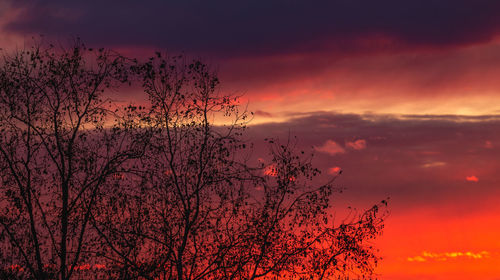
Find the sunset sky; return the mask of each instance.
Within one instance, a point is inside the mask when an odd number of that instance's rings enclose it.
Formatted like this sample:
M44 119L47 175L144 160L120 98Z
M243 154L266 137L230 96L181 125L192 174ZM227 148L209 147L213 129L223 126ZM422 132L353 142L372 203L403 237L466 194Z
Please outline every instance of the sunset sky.
M500 55L500 1L472 0L386 0L302 1L288 0L196 1L192 0L174 1L16 1L0 0L0 49L13 50L31 42L32 36L42 35L43 40L61 42L79 36L89 46L110 48L132 56L146 56L157 50L201 58L219 72L223 92L242 95L242 104L255 113L246 137L257 143L270 136L284 138L295 134L301 147L315 151L314 163L328 176L344 170L337 183L347 190L335 200L339 209L351 205L362 209L389 197L389 213L384 234L377 243L382 260L377 269L380 279L396 280L441 279L500 279ZM124 99L140 99L140 93L124 92Z

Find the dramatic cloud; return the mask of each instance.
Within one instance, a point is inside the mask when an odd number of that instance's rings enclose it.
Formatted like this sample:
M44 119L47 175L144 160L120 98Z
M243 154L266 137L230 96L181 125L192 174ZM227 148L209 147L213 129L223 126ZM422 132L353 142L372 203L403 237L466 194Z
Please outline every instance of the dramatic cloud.
M317 147L336 152L342 148L345 152L332 154L317 151L312 161L323 173L316 183L321 183L330 180L342 170L335 182L344 192L335 195L332 201L338 211L336 217L342 219L341 210L351 206L358 209L364 209L381 200L390 197L389 204L390 213L383 235L378 242L383 258L378 271L386 280L450 279L496 279L498 275L498 265L500 248L497 240L500 233L500 227L497 222L500 218L500 207L498 203L500 175L498 171L498 159L500 155L500 147L493 145L490 149L484 146L485 142L500 143L500 116L443 116L431 115L421 116L409 115L405 116L316 113L290 113L295 117L284 122L253 125L248 130L249 137L257 143L271 134L287 143L290 135L297 135L297 150L310 151ZM357 141L366 140L369 148L356 152L337 144ZM257 144L254 153L266 153L266 146ZM465 180L469 176L478 180L472 182ZM489 257L481 252L490 252ZM479 272L477 266L483 267Z
M483 148L485 141L500 142L500 116L469 117L465 116L406 116L338 114L317 112L308 114L294 113L295 117L284 122L252 125L248 131L249 137L257 142L273 134L284 142L292 135L297 135L298 149L316 151L314 161L326 175L334 175L341 166L343 172L338 181L347 187L345 194L347 201L357 201L361 205L391 196L397 202L394 211L424 207L446 208L447 215L457 215L452 209L459 207L457 211L478 211L476 205L481 204L495 193L500 193L495 184L500 178L496 171L500 149L495 146L491 148ZM365 147L362 140L369 144L369 148L356 153L350 149ZM470 176L469 180L476 180L474 188L470 188L470 182L465 179ZM267 150L262 146L256 145L256 152ZM345 147L338 143L351 143Z
M46 1L10 1L12 11L20 14L6 26L11 32L78 35L88 38L94 43L117 45L154 45L176 50L223 54L240 53L270 53L287 51L304 51L321 48L334 49L341 51L352 51L376 48L398 48L402 46L435 47L474 43L487 41L497 35L500 28L500 2L487 0L405 1L390 0L380 1L320 1L309 2L299 1L220 1L215 4L211 2L190 0L184 1L148 1L144 2L124 1L83 1L71 2L60 0Z
M216 3L190 0L184 1L88 1L36 0L32 1L9 1L1 3L0 34L3 38L1 48L21 46L33 35L43 34L46 41L66 42L75 36L80 36L88 45L111 47L128 55L146 56L159 47L175 54L181 52L191 56L201 57L219 71L224 90L231 93L244 94L248 101L250 110L256 111L255 122L281 120L280 114L284 111L313 111L318 110L363 113L465 114L470 115L491 114L500 110L500 78L500 2L484 0L472 1L391 0L383 1L260 1L245 2L224 0Z
M361 113L370 112L386 114L450 114L470 115L497 114L500 109L500 96L498 92L500 84L500 42L497 40L488 44L456 48L445 51L409 51L402 53L391 52L375 55L356 55L340 58L331 53L313 52L305 54L268 56L248 58L238 58L226 60L221 65L221 76L225 82L225 88L231 91L246 93L252 107L271 112L277 117L277 111L315 111L319 110Z

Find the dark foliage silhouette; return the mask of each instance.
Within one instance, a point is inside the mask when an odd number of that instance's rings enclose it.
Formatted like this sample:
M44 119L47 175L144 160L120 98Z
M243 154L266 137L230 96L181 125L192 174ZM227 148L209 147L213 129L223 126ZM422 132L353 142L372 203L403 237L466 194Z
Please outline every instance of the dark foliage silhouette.
M249 115L237 105L237 97L221 94L216 74L203 62L157 53L145 62L128 59L107 50L91 50L78 42L72 49L64 50L37 46L4 57L0 74L0 122L2 133L0 140L0 204L2 211L0 215L1 273L10 278L45 278L178 279L335 279L352 276L370 278L378 258L370 242L382 232L384 213L379 212L385 201L344 221L333 220L332 195L338 191L333 184L335 177L323 184L317 184L316 176L321 172L312 166L311 157L295 147L295 138L282 143L276 139L268 139L268 163L252 164L251 147L243 138ZM106 91L116 90L124 84L141 87L151 104L144 107L129 106L122 108L105 98Z

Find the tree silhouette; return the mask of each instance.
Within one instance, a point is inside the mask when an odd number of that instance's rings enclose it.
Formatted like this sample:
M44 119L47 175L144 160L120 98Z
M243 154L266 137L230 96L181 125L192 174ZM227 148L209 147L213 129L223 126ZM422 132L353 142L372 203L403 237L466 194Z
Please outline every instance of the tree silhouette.
M77 41L72 49L58 50L52 46L44 47L37 45L3 57L0 73L0 170L1 184L0 204L2 209L0 217L1 264L11 263L21 268L12 271L13 276L41 279L50 278L70 279L78 265L93 261L87 252L96 242L88 233L91 212L95 210L103 193L102 186L121 164L132 158L140 156L141 150L126 127L115 126L104 129L105 122L111 115L106 101L103 97L105 90L114 89L127 79L123 58L109 51L88 49Z
M127 183L115 184L114 197L109 198L113 209L120 209L122 219L118 222L114 217L96 217L96 227L111 249L107 257L120 264L119 277L141 277L151 279L242 279L275 278L286 274L285 278L324 279L337 275L347 275L352 272L370 275L377 258L368 242L379 234L382 228L382 220L378 215L378 205L361 214L336 225L332 216L330 200L332 193L336 191L333 180L317 187L311 180L320 172L311 165L310 158L296 153L292 143L280 144L275 140L269 140L270 163L252 167L248 162L247 143L242 139L247 115L238 111L234 98L219 93L217 76L204 64L196 60L187 63L182 57L168 58L158 52L155 57L135 68L151 101L151 107L143 120L154 130L153 137L139 168L131 172L137 177ZM217 126L212 123L218 117L225 117L226 125Z
M335 177L323 184L317 184L315 179L320 171L311 165L311 156L297 150L294 138L282 143L276 139L268 139L269 161L252 165L252 144L243 139L249 115L237 105L237 98L220 93L218 76L199 60L190 61L180 56L169 57L159 52L145 62L139 62L102 49L94 51L79 43L69 51L55 51L51 48L34 47L4 58L0 75L0 122L2 133L0 140L0 175L2 179L0 190L0 238L2 263L11 264L10 268L2 270L5 276L25 278L52 278L69 279L75 276L118 279L172 279L183 280L206 279L328 279L355 276L370 278L378 258L370 242L382 232L384 215L378 211L384 202L346 220L336 221L333 216L331 196L339 190L333 184ZM141 87L151 103L146 108L130 106L122 110L104 97L105 90L115 90L125 82ZM98 264L101 270L82 273L80 267Z
M234 226L246 195L243 185L254 180L245 163L236 158L237 153L244 146L237 138L241 133L246 116L237 112L238 107L231 103L236 100L217 94L218 79L208 71L207 66L198 61L187 63L181 56L164 60L159 52L156 57L135 67L151 102L151 108L143 121L154 131L148 150L141 160L141 166L127 172L132 177L129 182L120 181L109 200L112 208L121 209L121 222L107 220L105 215L96 217L96 227L111 248L109 258L122 265L122 277L141 276L146 278L207 279L219 268L218 262L227 254L225 247L229 237L220 236ZM226 116L238 114L231 125L224 127L215 127L210 123L215 114ZM222 231L224 220L227 228Z

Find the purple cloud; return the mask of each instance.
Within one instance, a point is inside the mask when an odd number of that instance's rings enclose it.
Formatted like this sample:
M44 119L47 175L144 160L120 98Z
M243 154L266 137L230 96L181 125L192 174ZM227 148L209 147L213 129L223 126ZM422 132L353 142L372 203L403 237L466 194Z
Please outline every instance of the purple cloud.
M247 54L305 51L323 49L346 51L361 50L374 47L377 38L381 39L382 47L400 46L433 47L468 44L487 41L498 35L500 28L500 2L491 0L461 1L399 1L395 0L375 1L233 1L224 0L216 2L191 0L185 1L73 1L52 0L48 1L10 1L10 11L19 13L17 17L5 26L8 31L20 33L41 33L50 36L80 35L89 43L103 45L137 45L160 47L175 51L183 51L216 55ZM365 38L373 38L366 45Z

